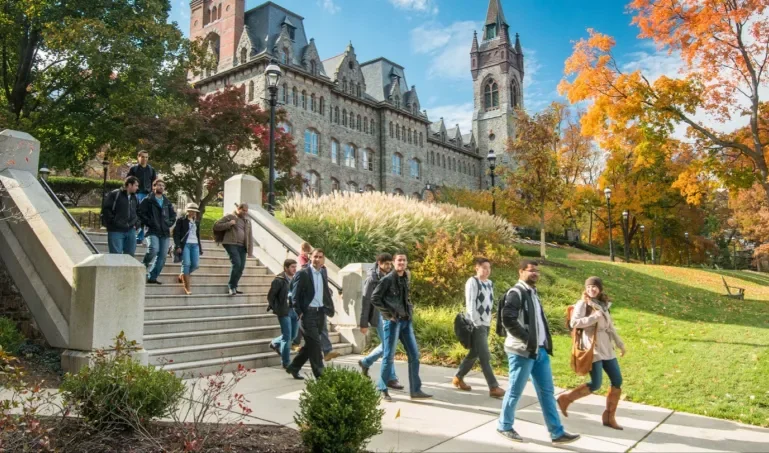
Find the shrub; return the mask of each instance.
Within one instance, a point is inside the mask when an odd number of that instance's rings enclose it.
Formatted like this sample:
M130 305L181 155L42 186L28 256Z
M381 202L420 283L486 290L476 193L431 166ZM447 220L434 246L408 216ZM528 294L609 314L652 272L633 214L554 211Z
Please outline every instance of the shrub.
M175 411L185 391L184 382L171 373L149 366L142 365L133 360L131 353L136 350L135 342L128 342L122 332L117 338L114 351L98 351L94 357L94 365L83 368L76 375L66 374L61 389L64 401L79 413L88 422L99 427L115 425L127 428L135 428L146 424L152 420L169 415Z
M105 182L101 179L78 177L66 177L50 176L47 181L54 193L66 195L76 207L82 197L94 191L101 190ZM116 180L107 180L107 190L111 190L122 187L124 181Z
M0 317L0 348L6 352L13 355L17 354L18 350L25 343L25 338L22 333L18 330L15 322L8 318L4 317Z
M338 367L327 367L320 378L309 382L300 397L299 410L294 419L299 428L304 445L312 452L358 452L363 450L370 438L382 432L382 417L385 411L378 409L380 396L371 381L354 370Z

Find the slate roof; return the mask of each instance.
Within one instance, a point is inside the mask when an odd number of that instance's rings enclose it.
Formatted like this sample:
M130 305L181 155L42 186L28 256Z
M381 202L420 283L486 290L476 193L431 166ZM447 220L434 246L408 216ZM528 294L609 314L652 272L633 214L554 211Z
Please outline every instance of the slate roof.
M490 0L489 3L485 25L494 24L507 24L506 20L504 16L503 9L500 3L500 0Z
M265 52L271 54L276 41L280 34L284 22L291 25L295 26L295 38L292 46L293 64L297 65L301 64L301 57L305 48L309 44L305 32L303 22L303 17L275 3L269 1L245 12L245 24L254 47L254 54Z
M322 61L323 66L326 74L332 81L336 80L335 74L339 66L342 62L345 56L345 52L334 57Z
M387 100L392 89L391 82L393 74L399 76L399 82L394 91L405 101L405 93L409 91L408 84L406 83L405 72L403 67L383 57L382 57L360 64L361 70L366 81L366 94L379 102Z

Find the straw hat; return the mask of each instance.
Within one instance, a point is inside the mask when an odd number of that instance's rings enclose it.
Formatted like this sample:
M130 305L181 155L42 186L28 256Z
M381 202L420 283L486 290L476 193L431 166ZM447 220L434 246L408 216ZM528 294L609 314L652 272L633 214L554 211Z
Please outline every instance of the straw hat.
M198 204L194 203L188 203L186 206L186 212L192 211L198 213L199 213L199 208Z

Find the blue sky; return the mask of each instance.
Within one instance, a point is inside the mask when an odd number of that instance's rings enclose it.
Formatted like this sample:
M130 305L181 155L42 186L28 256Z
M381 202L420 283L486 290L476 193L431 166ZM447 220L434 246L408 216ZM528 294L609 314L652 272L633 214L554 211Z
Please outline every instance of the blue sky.
M432 120L444 117L449 126L458 122L464 131L469 131L472 112L472 81L469 69L469 53L474 29L479 31L486 15L489 0L277 0L276 3L304 17L304 24L308 37L314 37L322 59L330 58L342 52L351 40L360 62L383 56L405 66L408 85L416 85L422 105ZM623 0L593 0L588 2L571 0L502 0L502 5L512 35L519 32L525 56L524 102L527 109L535 111L558 98L556 87L563 75L564 60L571 54L573 42L587 35L586 28L592 28L615 37L618 43L616 53L622 63L629 68L641 67L654 75L671 72L679 63L678 59L656 51L649 43L637 40L638 29L632 25ZM189 28L189 0L172 0L172 17L186 34ZM246 0L247 10L261 4L264 0Z

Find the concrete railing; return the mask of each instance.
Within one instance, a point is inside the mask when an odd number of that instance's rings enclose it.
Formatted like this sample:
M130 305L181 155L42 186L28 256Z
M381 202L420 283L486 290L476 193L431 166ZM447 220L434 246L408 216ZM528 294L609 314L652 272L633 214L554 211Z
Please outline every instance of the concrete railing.
M68 350L62 355L62 366L67 371L76 371L88 362L88 356L94 349L109 348L118 334L123 331L128 339L141 343L143 335L145 268L132 257L125 255L93 255L37 180L39 157L39 142L26 133L5 130L0 133L0 190L0 257L20 291L47 342L54 347ZM146 362L146 353L140 353L136 357Z

